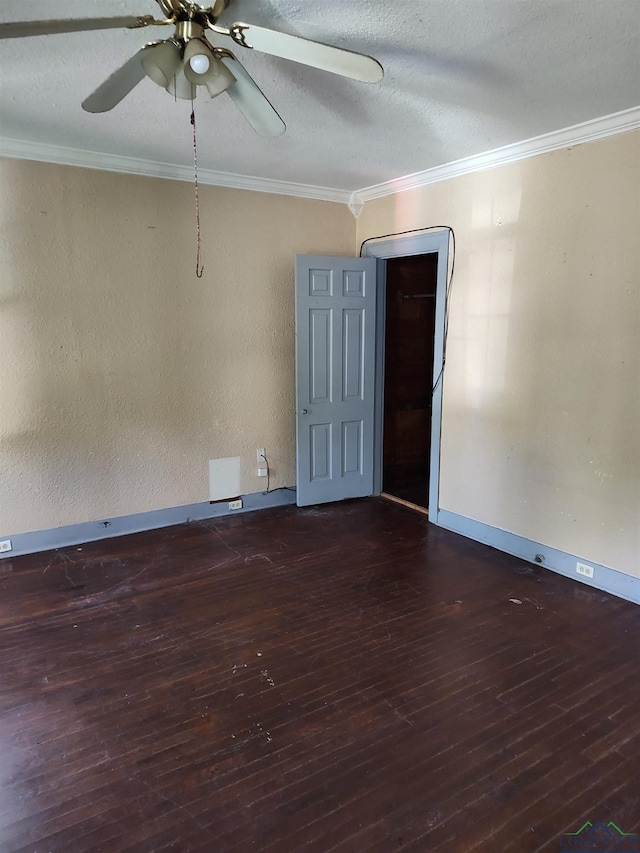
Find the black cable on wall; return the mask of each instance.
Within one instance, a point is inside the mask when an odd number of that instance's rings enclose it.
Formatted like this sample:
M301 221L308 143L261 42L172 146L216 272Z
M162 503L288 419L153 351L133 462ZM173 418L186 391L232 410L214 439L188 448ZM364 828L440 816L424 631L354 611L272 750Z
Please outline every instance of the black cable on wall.
M436 230L441 231L445 230L449 232L451 243L451 263L445 291L444 326L442 363L440 370L432 388L432 397L435 392L442 378L445 366L449 319L449 313L450 299L455 263L456 246L454 229L450 226L446 225L435 225L371 237L366 239L361 243L359 254L361 258L364 246L370 242L373 241L419 233L425 233Z

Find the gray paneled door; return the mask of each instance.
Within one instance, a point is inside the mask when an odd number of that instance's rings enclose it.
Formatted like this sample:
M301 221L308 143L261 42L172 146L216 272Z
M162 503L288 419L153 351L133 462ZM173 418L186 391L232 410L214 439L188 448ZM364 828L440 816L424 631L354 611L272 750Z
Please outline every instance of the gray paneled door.
M296 307L297 505L304 506L373 494L376 267L376 259L301 255L296 257Z

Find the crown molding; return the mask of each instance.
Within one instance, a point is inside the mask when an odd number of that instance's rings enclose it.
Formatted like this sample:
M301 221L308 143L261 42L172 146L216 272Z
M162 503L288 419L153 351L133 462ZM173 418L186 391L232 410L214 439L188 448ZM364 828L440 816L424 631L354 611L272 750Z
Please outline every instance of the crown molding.
M188 182L193 182L193 168L179 165L115 155L4 137L0 137L0 156L4 157L65 165ZM221 172L198 168L198 184L293 196L348 204L351 193L346 190L276 180L252 176Z
M504 165L544 153L600 139L634 129L640 128L640 106L638 106L493 150L353 191L208 170L199 168L198 179L200 184L293 196L347 204L356 218L359 214L364 203L374 199L439 182L455 177ZM0 156L188 182L193 181L193 172L191 167L108 154L5 137L0 137Z
M631 130L640 128L640 106L598 118L480 154L465 158L378 184L356 190L351 195L349 202L350 206L446 180L455 177L504 165L544 153L596 140Z

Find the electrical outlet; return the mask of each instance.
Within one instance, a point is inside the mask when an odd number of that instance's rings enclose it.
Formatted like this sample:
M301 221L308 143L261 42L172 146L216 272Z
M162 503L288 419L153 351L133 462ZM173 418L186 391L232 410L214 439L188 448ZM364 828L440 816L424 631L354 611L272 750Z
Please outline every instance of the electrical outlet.
M261 477L267 477L268 473L268 471L266 467L259 467L258 470L258 476Z
M576 568L576 572L579 574L589 578L594 578L594 567L582 563L577 561Z
M257 451L257 461L258 463L262 463L264 458L266 458L265 455L265 449L263 448L258 448Z
M10 539L6 539L8 540L0 541L0 552L8 552L12 550L12 546L11 541Z
M230 500L228 505L230 510L234 510L243 508L243 503L241 498L239 498L239 499L231 501Z

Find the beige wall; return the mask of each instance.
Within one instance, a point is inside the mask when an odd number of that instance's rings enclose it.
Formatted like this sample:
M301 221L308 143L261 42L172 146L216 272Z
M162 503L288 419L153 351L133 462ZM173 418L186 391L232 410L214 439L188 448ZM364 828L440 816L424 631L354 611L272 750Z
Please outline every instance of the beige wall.
M265 446L272 470L272 487L295 483L294 410L294 312L293 263L296 252L350 254L354 243L355 221L345 205L219 188L200 187L205 277L195 278L194 192L190 184L4 159L1 164L0 299L0 536L209 500L208 459L240 455L242 493L261 491L266 483L255 475L255 448Z
M243 493L259 491L265 482L255 476L255 447L266 446L276 487L295 481L294 417L293 256L298 252L352 254L355 220L344 205L208 187L201 188L205 275L196 280L193 187L187 184L5 159L2 168L0 258L0 536L207 500L209 458L241 456ZM444 389L440 507L640 577L640 244L640 133L633 132L367 203L358 221L357 239L428 225L451 224L458 242Z
M456 229L457 250L444 385L440 507L639 577L640 571L640 133L632 132L366 203L358 222L357 239L443 223Z

